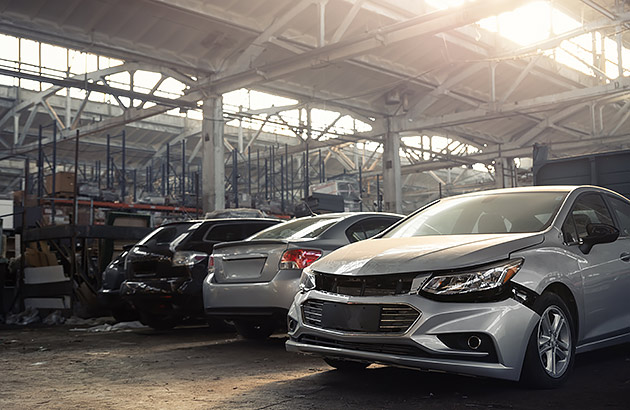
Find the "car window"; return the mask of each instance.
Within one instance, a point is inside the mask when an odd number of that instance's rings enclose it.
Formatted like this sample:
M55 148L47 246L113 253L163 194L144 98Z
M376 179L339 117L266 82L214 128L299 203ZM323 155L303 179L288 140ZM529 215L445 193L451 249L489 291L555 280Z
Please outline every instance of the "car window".
M521 192L480 194L447 199L434 203L385 233L383 237L393 237L391 238L437 235L454 235L539 232L545 229L550 225L567 195L567 192Z
M574 221L571 213L566 219L562 227L562 231L565 244L573 244L578 242L578 236Z
M608 198L612 208L612 210L616 217L619 223L619 227L621 236L630 236L630 205L628 202L609 196Z
M346 236L350 242L355 242L373 237L397 221L395 218L372 218L370 219L362 220L350 226L346 231Z
M570 243L575 242L587 236L587 227L589 224L600 223L613 225L612 218L601 195L591 193L582 195L578 198L574 204L570 214L563 225L563 233L565 236L565 242Z
M367 239L367 237L362 225L361 222L357 222L349 227L346 231L346 235L348 239L351 243L366 239Z
M259 223L252 222L242 225L242 227L244 231L244 238L248 237L262 230L271 226L276 225L276 223L272 223L268 222L264 223Z
M176 224L168 225L158 228L154 231L141 240L137 245L143 245L147 246L158 245L164 245L168 244L172 241L178 236L186 231L193 223L178 223Z
M205 236L204 241L218 242L239 240L244 238L243 233L242 224L214 224L208 231Z
M259 222L244 222L242 223L238 223L216 224L210 227L204 238L204 241L209 242L217 242L241 240L246 238L270 226L270 223Z
M337 216L318 216L316 217L306 217L283 223L265 230L250 237L249 240L270 239L308 239L317 237L341 219Z

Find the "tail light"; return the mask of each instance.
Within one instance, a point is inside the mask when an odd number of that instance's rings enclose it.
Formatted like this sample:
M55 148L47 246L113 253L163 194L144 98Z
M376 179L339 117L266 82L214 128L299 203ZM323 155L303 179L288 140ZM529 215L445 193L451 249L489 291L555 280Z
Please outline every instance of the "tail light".
M306 249L291 249L284 252L279 263L279 268L284 270L289 269L303 269L311 264L318 259L322 255L322 251L318 250Z
M214 268L215 270L214 263L214 258L213 256L209 256L208 261L208 272L209 274L214 273Z
M172 266L186 266L191 267L197 263L201 262L208 257L208 254L202 252L186 251L178 251L174 253L172 260Z

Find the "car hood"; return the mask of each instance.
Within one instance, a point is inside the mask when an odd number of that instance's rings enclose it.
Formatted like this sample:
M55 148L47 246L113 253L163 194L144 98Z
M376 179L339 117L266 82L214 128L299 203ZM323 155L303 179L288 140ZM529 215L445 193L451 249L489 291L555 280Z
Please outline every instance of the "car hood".
M312 265L313 270L324 273L355 276L428 271L463 268L509 258L511 253L543 242L545 234L539 233L521 234L451 235L398 238L386 238L366 240L346 246L333 252Z

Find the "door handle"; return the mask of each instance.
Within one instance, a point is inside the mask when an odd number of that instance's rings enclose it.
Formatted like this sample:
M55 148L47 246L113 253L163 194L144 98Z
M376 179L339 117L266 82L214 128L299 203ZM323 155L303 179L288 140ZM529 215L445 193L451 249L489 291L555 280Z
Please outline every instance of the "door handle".
M620 256L620 259L625 262L630 262L630 253L626 252L622 252Z

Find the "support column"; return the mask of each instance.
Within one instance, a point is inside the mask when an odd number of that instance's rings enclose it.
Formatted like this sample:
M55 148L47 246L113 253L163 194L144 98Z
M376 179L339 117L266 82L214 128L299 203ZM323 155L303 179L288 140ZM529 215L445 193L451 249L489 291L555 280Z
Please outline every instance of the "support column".
M202 138L203 143L202 147L203 165L202 173L203 201L202 205L204 212L221 209L225 209L225 181L223 132L224 124L223 120L222 101L222 96L215 96L204 100L203 105Z
M15 114L13 118L14 119L14 123L13 128L14 138L13 145L16 146L19 144L19 120L20 116L19 114ZM29 130L25 130L25 136L28 131ZM33 107L34 110L37 107Z
M513 160L509 158L497 158L494 165L495 167L495 184L496 188L508 188L513 186L513 179L512 175L513 169Z
M402 213L402 195L401 174L400 157L399 153L400 143L400 137L398 133L387 132L384 137L384 150L382 159L383 163L383 185L384 211Z

